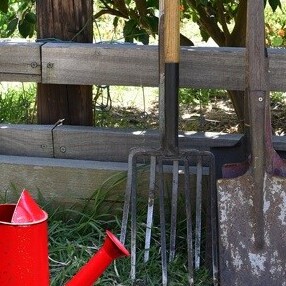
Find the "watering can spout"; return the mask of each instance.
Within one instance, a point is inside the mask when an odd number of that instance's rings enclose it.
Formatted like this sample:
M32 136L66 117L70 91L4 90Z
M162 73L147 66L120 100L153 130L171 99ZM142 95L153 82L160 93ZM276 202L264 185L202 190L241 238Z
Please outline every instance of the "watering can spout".
M99 250L79 271L65 286L91 286L102 274L106 269L112 262L114 260L122 256L128 256L130 255L128 251L120 241L111 232L107 230L105 240L103 246Z

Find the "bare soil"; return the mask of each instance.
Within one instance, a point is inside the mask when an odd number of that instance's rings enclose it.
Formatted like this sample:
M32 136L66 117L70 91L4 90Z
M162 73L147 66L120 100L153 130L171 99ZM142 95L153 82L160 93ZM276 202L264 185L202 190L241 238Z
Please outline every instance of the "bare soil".
M179 126L179 130L190 131L204 131L228 133L239 133L238 127L239 125L238 119L231 104L230 100L221 99L219 100L213 100L209 104L204 106L184 105L180 107ZM142 107L137 107L133 105L128 106L114 106L109 110L97 108L95 119L95 125L97 126L146 129L157 129L159 125L158 110L158 103L154 102L144 111L142 111ZM283 136L286 132L286 105L280 104L272 105L272 120L273 132L277 135Z

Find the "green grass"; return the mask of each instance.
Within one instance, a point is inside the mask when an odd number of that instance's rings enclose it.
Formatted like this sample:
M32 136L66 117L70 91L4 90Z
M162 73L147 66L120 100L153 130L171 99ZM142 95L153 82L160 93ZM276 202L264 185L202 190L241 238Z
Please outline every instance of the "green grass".
M11 123L18 124L23 123L27 124L35 122L36 112L35 100L36 88L36 84L26 84L22 83L14 87L10 85L7 88L3 86L3 84L0 85L0 123Z
M82 207L76 206L72 206L66 207L55 202L46 200L40 191L35 199L49 215L48 223L49 229L49 260L50 268L51 286L58 286L63 285L72 278L77 271L99 250L103 243L107 228L119 238L123 201L116 194L116 189L119 184L125 183L126 175L122 172L112 176L105 181L100 188L95 191ZM159 224L158 211L155 211L155 215L150 252L150 258L147 264L143 263L146 211L146 202L139 199L137 217L138 226L137 235L137 278L136 285L140 286L160 286L161 276L160 231ZM186 234L186 225L184 215L179 211L179 218L177 230L177 243L175 260L169 266L169 276L170 286L183 286L188 285L187 278L187 269L186 244L185 240ZM114 285L132 285L130 278L130 257L119 258L113 262L96 282L95 285L111 286ZM203 267L198 270L194 274L196 286L207 286L212 285L212 279L207 269ZM11 186L10 194L14 197L19 197L20 193L15 186ZM0 198L0 203L9 202L9 197L5 191ZM130 232L128 232L126 243L126 248L130 250ZM169 224L167 219L166 230L169 235ZM179 202L183 203L182 197ZM168 208L165 213L168 214Z
M51 286L55 286L64 285L79 269L83 265L98 251L104 241L106 228L110 230L117 236L119 236L121 224L121 216L123 203L118 203L123 198L118 198L114 195L117 184L121 184L125 179L124 173L119 173L112 177L108 178L101 188L97 189L91 197L82 208L74 207L64 208L63 206L55 208L56 203L46 201L39 193L38 201L49 214L49 247ZM150 260L146 265L143 261L146 212L146 202L139 202L137 216L138 226L137 237L138 255L137 266L137 278L136 285L160 285L161 275L160 232L158 221L158 217L155 217L152 238L152 245L150 251ZM184 239L186 231L186 224L182 216L178 226L178 233L177 252L175 260L169 267L169 272L170 286L182 286L187 285L186 244ZM120 258L115 260L97 281L95 285L131 285L130 275L130 258ZM207 270L203 267L195 273L196 285L201 285L206 286L211 285L211 278ZM127 237L126 247L130 250L130 231ZM167 231L170 225L167 222Z
M52 286L64 285L78 270L83 265L87 262L94 253L96 253L102 244L105 236L105 229L109 229L118 236L120 229L119 220L115 218L105 219L94 214L91 210L88 212L76 212L69 210L57 211L49 217L49 238L50 244L49 248L51 281ZM161 265L159 229L155 227L152 241L153 245L150 250L150 260L147 264L143 263L143 243L139 241L144 235L144 228L139 226L138 235L138 251L137 274L138 279L135 285L160 285L161 277ZM130 267L130 258L120 258L116 260L98 280L96 285L132 285L129 277ZM175 261L170 265L169 278L173 286L187 285L187 274L186 265L185 248L181 244L181 249L179 249ZM206 269L203 268L196 272L196 285L211 285L211 279ZM58 215L64 215L65 218L60 219ZM125 247L129 248L129 241Z

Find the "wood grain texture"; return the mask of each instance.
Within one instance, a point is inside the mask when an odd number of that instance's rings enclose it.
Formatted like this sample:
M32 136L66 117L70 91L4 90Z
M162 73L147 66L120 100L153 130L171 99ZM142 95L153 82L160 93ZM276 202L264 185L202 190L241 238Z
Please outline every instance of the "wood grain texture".
M136 147L148 147L159 148L160 143L159 132L149 130L143 131L112 129L105 129L84 127L68 126L59 126L54 131L54 153L56 158L67 159L77 159L101 161L120 162L127 162L128 156L131 148ZM237 136L224 134L212 133L187 132L179 134L179 148L191 148L205 150L210 150L211 147L231 147L236 145L241 139L241 135L238 134Z
M36 0L37 14L38 38L42 39L49 38L53 38L65 41L92 42L93 35L92 28L93 0L67 0L63 1L59 0ZM67 86L62 82L57 85L51 85L39 84L37 91L38 121L41 124L53 124L59 119L65 118L66 124L81 125L92 125L92 87L80 84L80 86L73 85Z
M167 0L164 4L164 43L165 63L178 63L179 61L180 34L180 10L179 12L180 0Z
M154 86L158 79L157 70L157 47L151 45L148 50L142 46L117 44L113 45L105 44L46 44L42 54L43 60L43 82L49 82L56 83L63 82L89 84L93 84L128 85L143 86L150 83ZM49 62L54 64L52 69L46 68Z
M18 156L27 156L48 157L53 157L52 126L38 125L28 125L0 124L0 154Z
M42 46L43 66L43 82L60 83L71 83L119 85L138 86L158 86L159 82L158 73L158 46L152 46L121 45L103 44L49 44ZM180 63L180 87L207 88L219 88L233 90L245 90L246 85L245 80L245 48L226 48L182 47L180 52L181 56ZM269 49L270 73L270 89L281 91L286 90L286 81L281 80L286 73L286 49L277 50L273 49ZM49 62L54 63L53 69L45 68Z
M28 81L37 82L41 81L41 60L40 51L41 43L29 43L7 42L0 42L0 81Z
M159 132L154 130L137 131L135 130L125 130L114 128L99 128L84 126L71 126L67 125L59 126L53 129L54 125L26 125L0 124L0 154L5 155L39 157L66 159L71 159L118 162L126 162L131 147L159 147ZM242 138L242 134L225 134L210 132L201 132L190 131L179 134L179 148L192 148L206 150L217 147L227 148L232 147L238 144ZM281 151L286 151L286 138L282 136L273 136L274 148Z
M40 62L42 67L42 83L53 84L80 84L142 86L158 86L159 82L158 71L158 46L151 46L111 44L53 43L46 43L41 47L42 55ZM180 74L180 87L205 88L219 88L231 90L245 90L245 48L192 47L181 47ZM40 45L36 43L31 43L27 46L16 42L11 50L8 43L0 43L0 80L14 81L22 78L31 81L40 81L40 66L35 74L31 75L30 60L23 58L24 64L14 64L12 59L26 53L28 47L29 53L40 56L40 50L36 52ZM286 49L268 49L270 90L277 91L286 91ZM3 57L4 52L12 60L7 62L7 56ZM54 68L47 68L48 63L52 63Z
M286 74L286 49L268 49L269 67L269 74L268 72L270 89L273 90L282 91L286 91L286 80L285 82Z
M0 124L0 154L5 155L55 158L118 162L126 162L129 154L130 148L143 146L159 148L159 132L154 130L139 131L133 130L125 130L114 128L99 128L83 126L72 126L66 125L55 127L52 125L20 125ZM179 140L180 148L194 148L208 150L213 147L230 147L235 146L241 139L241 134L233 135L213 133L184 132L179 134Z
M93 8L91 0L84 1L74 0L67 0L63 1L59 0L37 0L37 6L36 4L38 19L38 31L38 38L55 38L66 41L85 42L92 42L92 22L90 18L92 14Z

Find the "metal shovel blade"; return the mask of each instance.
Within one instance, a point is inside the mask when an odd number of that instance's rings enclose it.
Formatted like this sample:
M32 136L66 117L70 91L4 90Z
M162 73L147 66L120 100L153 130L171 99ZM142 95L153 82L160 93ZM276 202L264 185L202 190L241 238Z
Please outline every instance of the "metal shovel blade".
M256 226L253 216L255 195L252 175L249 172L242 176L234 179L227 179L219 180L217 184L218 190L218 200L220 203L220 207L218 211L218 216L220 223L220 254L222 258L220 264L220 280L221 285L248 285L255 286L286 285L286 182L285 178L273 176L265 173L264 178L263 196L264 238L264 245L260 248L256 247L253 234L256 232Z
M34 200L28 191L24 189L18 201L13 214L11 221L13 223L29 223L34 222L41 221L47 218L47 216L46 212L44 212Z

